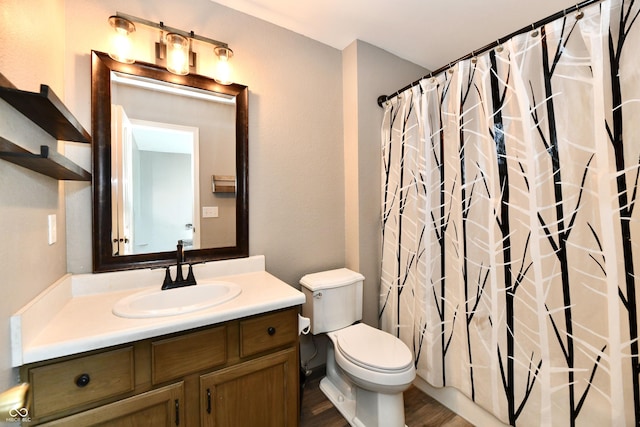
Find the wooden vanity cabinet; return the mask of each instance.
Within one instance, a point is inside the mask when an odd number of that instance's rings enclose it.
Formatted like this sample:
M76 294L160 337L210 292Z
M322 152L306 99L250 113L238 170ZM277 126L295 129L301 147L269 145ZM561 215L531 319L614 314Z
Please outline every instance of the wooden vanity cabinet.
M22 381L30 381L31 390L29 414L32 425L69 426L107 425L112 426L271 426L297 426L299 410L299 356L297 326L297 308L289 308L197 329L136 342L125 345L23 366L21 372Z

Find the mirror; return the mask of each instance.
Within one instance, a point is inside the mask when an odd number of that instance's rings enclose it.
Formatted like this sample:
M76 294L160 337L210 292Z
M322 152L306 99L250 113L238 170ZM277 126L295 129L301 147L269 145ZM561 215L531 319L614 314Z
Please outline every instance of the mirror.
M175 262L175 250L178 239L184 241L186 261L192 263L248 256L248 87L239 84L221 85L207 77L191 74L184 76L175 75L156 65L138 62L131 64L119 63L104 53L93 51L92 56L93 211L93 272L101 272L171 265Z

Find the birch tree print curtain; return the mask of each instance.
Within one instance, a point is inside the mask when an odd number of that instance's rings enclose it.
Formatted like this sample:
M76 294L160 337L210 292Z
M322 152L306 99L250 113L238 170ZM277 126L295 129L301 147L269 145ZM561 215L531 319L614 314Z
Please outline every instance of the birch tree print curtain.
M399 337L413 350L418 374L435 387L454 386L505 423L521 426L628 426L640 424L640 395L638 357L638 298L635 287L640 280L640 227L636 205L640 175L640 7L635 1L607 0L510 40L477 58L466 60L387 101L382 128L382 269L380 313L381 327Z

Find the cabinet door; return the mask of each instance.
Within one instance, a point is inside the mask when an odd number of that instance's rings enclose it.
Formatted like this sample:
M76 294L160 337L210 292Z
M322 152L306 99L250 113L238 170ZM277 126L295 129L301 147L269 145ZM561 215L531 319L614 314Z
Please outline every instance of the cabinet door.
M184 387L182 382L154 390L80 413L42 425L51 426L90 426L131 427L144 427L179 426L183 425L184 415Z
M298 426L298 399L299 389L296 347L282 351L202 376L200 381L202 426L215 427L259 426L268 427Z

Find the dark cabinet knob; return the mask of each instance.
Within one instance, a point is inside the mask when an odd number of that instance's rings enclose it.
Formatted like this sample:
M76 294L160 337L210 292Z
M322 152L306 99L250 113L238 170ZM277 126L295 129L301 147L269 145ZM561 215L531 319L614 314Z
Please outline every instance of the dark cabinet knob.
M270 336L273 336L276 332L276 328L272 327L268 327L267 331Z
M88 374L84 373L75 378L75 384L79 387L84 387L88 385L90 381L90 377Z

